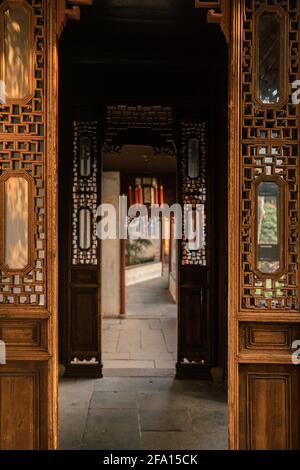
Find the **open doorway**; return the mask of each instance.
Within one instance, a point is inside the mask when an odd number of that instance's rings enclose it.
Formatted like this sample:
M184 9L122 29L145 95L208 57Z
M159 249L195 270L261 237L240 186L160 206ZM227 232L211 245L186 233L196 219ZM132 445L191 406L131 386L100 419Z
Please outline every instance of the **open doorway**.
M142 9L140 2L132 0L128 8L120 8L120 2L97 2L85 12L80 23L67 25L61 40L60 63L60 242L60 360L66 370L60 386L61 448L131 449L136 448L225 448L227 424L226 383L227 348L226 344L227 200L227 50L224 38L217 28L207 25L205 17L194 10L194 2L156 2L145 0ZM158 303L150 299L151 318L146 318L146 307L142 312L145 318L136 318L140 305L134 305L134 295L121 288L121 277L126 278L126 249L120 240L114 240L114 248L107 250L106 267L110 264L115 282L104 287L109 278L102 270L103 256L95 233L97 204L102 203L105 188L119 187L107 198L111 204L121 194L134 197L136 189L151 190L163 186L165 198L168 184L162 179L175 164L176 168L169 177L178 202L206 206L202 223L206 233L199 250L188 249L184 239L165 247L157 261L153 253L139 252L135 258L155 258L151 263L172 266L167 285L178 303L178 316L164 310L165 321L173 324L170 335L175 344L165 351L166 358L156 350L143 351L141 343L134 359L117 345L121 336L126 348L133 339L133 328L128 328L124 322L147 324L145 341L158 336L157 319L154 313ZM168 157L168 171L153 167L144 169L148 158L160 164ZM118 305L113 319L102 310L105 303ZM113 347L105 351L106 333L110 329ZM135 166L121 169L135 154ZM126 361L140 361L140 367L127 367ZM150 121L138 126L136 114ZM173 122L164 122L166 112L171 114ZM78 421L78 430L73 429L74 416ZM135 285L140 295L142 282ZM160 123L159 133L152 121ZM166 280L161 276L150 282ZM108 326L112 320L118 329ZM108 315L102 322L101 313ZM142 354L152 354L150 359Z
M102 353L104 376L118 369L122 369L122 373L132 375L136 372L146 374L168 370L174 376L177 357L177 240L173 237L172 213L165 217L160 212L157 217L151 215L151 207L172 207L176 202L176 186L177 158L175 142L170 140L168 152L157 144L152 134L152 145L142 145L126 144L117 152L107 151L105 144L102 154L103 167L102 180L102 203L113 203L115 210L119 212L120 198L126 196L127 210L136 205L143 204L147 213L142 221L148 225L141 230L139 217L129 217L127 229L126 239L103 240L101 244L102 311L103 331ZM151 107L142 105L137 107L131 139L141 140L144 133L145 144L149 136L142 128L145 123L144 115L151 114L151 118L165 116L165 122L161 121L160 129L172 128L172 108L160 106ZM159 128L157 134L162 139Z

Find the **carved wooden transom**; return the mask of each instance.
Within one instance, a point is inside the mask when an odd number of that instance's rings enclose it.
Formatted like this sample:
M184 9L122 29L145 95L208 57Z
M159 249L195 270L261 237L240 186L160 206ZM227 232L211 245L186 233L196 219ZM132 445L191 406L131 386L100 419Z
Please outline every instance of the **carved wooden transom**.
M80 20L80 6L91 6L94 0L57 0L57 34L59 38L66 24L67 20Z
M230 0L208 1L199 0L195 0L195 4L196 8L208 9L207 19L209 23L216 23L220 24L221 29L226 39L227 43L231 42L230 41Z

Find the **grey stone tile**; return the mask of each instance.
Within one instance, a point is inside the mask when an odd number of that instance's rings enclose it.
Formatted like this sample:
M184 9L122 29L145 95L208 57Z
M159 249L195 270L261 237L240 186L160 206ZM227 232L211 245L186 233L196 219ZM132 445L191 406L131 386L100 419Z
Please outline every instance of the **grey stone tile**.
M198 397L193 396L190 401L189 407L194 411L201 411L205 410L212 411L219 411L224 412L227 408L227 403L223 396L219 396L217 395L209 397L206 393L204 394L201 393L197 395ZM184 400L191 395L186 393L181 395L183 400Z
M199 437L196 433L192 432L143 432L141 440L142 449L149 450L197 450L199 447Z
M174 360L172 354L166 351L155 351L151 350L153 351L143 352L131 352L130 355L130 359L133 360L151 360L155 361L159 360L163 361L165 360L174 362Z
M59 441L59 446L60 450L80 450L81 448L81 439L79 439L77 434L75 434L68 432L60 432Z
M96 441L102 438L103 433L123 433L130 432L139 433L139 427L138 414L136 409L91 409L88 415L87 423L83 439L85 442Z
M155 362L153 361L147 360L106 360L105 363L105 367L109 368L128 369L132 368L137 369L135 368L142 369L155 368Z
M139 433L130 431L132 432L121 433L119 432L110 432L104 433L95 441L83 441L81 448L83 450L140 450L140 437Z
M141 410L145 409L152 410L158 409L167 410L171 409L180 410L185 410L187 406L180 396L175 393L171 392L159 392L155 393L151 392L146 393L138 392L137 396L138 398L138 406Z
M227 407L226 398L222 388L208 382L200 381L180 381L171 376L164 375L166 371L153 371L160 377L106 377L101 380L68 380L61 382L59 415L60 425L60 449L136 450L140 449L177 450L183 449L216 450L227 449ZM150 373L138 369L133 373Z
M91 409L95 408L114 409L136 409L137 402L136 401L136 393L132 392L127 392L117 391L113 392L101 391L95 391L92 395L90 406Z
M129 360L130 358L130 353L128 352L104 352L102 355L102 359L104 362L114 360Z
M224 427L219 427L214 430L205 429L205 427L200 431L195 434L198 436L198 450L228 450L228 438L227 427L223 426Z
M118 352L136 352L141 351L141 338L140 329L133 329L131 330L123 330L119 332L120 335L118 344L117 349Z
M117 352L117 348L119 339L120 332L111 328L108 330L103 331L103 352Z
M93 390L93 387L94 379L72 379L64 378L59 381L59 391L63 391L64 394L68 394L69 391L72 394L76 393L76 394L80 395L83 393L87 393Z
M174 369L157 369L153 368L149 369L140 369L131 368L127 369L109 368L104 368L103 372L105 377L174 377Z
M173 390L179 393L192 392L201 393L201 398L206 396L210 398L217 394L217 396L224 396L222 388L221 390L219 386L216 390L216 386L213 383L208 381L192 380L182 380L174 379L173 384Z
M60 394L59 399L59 403L61 407L61 408L68 409L75 409L73 408L83 409L88 408L92 394L91 392L90 394L86 395L82 394L82 396L76 394L72 395L70 394L63 395L65 394Z
M162 352L168 352L166 343L164 337L164 336L160 330L141 330L141 337L142 351L147 352L151 351Z
M168 392L173 390L174 384L174 379L171 377L155 377L151 378L137 378L136 381L137 391L140 392Z
M224 428L226 429L228 421L227 408L224 408L224 410L194 410L190 413L192 425L195 431L202 431L204 427L207 432L212 432L212 433L216 431L220 428Z
M150 328L153 330L160 330L162 329L162 325L159 319L155 319L150 321Z
M189 431L191 428L191 420L186 410L182 411L178 410L140 410L140 424L142 432L150 431L155 432L178 432Z
M136 381L134 377L133 378L123 377L104 377L103 379L99 379L94 382L94 390L97 391L116 391L135 392L136 390Z
M139 409L156 409L160 408L162 409L166 408L177 409L184 409L189 408L192 410L224 410L226 403L213 398L209 399L201 397L201 392L183 392L179 393L171 389L170 391L160 392L137 392Z
M172 359L167 360L165 359L155 359L155 368L160 369L172 368L173 367L175 371L176 364L176 361L175 361Z
M72 407L60 406L59 409L59 431L62 433L69 433L75 435L80 439L84 432L87 420L88 414L88 407L76 409Z

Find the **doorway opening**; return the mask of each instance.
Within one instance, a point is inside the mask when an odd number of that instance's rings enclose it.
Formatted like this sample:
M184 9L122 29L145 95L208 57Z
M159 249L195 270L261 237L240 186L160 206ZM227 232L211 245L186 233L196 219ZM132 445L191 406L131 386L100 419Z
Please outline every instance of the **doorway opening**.
M60 43L60 205L60 360L65 369L61 384L60 412L61 422L61 448L129 449L144 448L226 448L227 413L226 396L227 330L226 306L227 246L227 46L218 27L206 24L204 13L195 10L193 1L143 1L131 0L127 8L120 8L120 2L94 1L93 6L83 10L81 23L67 25ZM135 203L135 193L142 190L143 200L162 187L164 200L170 187L174 192L176 201L202 207L202 228L206 231L198 250L189 249L184 239L154 252L154 246L127 247L122 240L114 240L114 249L106 249L95 236L96 208L103 201L106 189L112 190L115 185L118 189L106 199L113 204L117 195L125 195ZM165 359L156 342L156 351L144 351L141 342L133 358L125 347L144 336L145 342L166 335L155 314L158 310L157 293L164 288L161 281L178 301L178 315L173 317L174 303L163 306L163 320L173 324L170 335L172 346L165 351ZM153 304L150 284L125 285L127 272L146 268L158 272L159 263L164 276L143 281L153 283L156 298ZM114 319L104 307L118 304ZM134 117L136 112L150 123L139 125ZM104 287L109 278L104 268L114 271L108 287ZM142 325L137 335L127 324ZM132 168L121 168L132 158L136 161ZM140 361L140 367L128 367L127 361ZM139 315L141 291L145 292L142 311ZM168 108L173 122L163 122ZM164 164L168 158L167 171L152 166ZM74 416L78 421L78 430L73 429ZM118 329L109 326L111 321L118 324ZM145 275L139 271L135 279ZM109 334L113 339L109 349ZM142 353L153 353L150 358ZM134 288L138 293L137 303Z
M172 235L174 218L171 212L164 215L160 208L172 208L176 202L177 153L173 131L173 115L170 107L160 105L152 106L139 105L135 106L108 106L106 136L114 131L114 141L119 141L119 146L105 141L102 152L102 203L113 204L115 211L120 212L120 197L126 197L126 209L130 211L141 204L146 212L141 218L138 210L128 216L126 231L126 239L110 239L101 241L101 258L102 300L101 307L103 327L102 356L105 376L122 368L122 374L149 374L167 372L174 375L177 358L177 241ZM120 112L118 123L112 123L111 116ZM121 138L120 129L128 128ZM157 209L157 213L153 214L153 209Z

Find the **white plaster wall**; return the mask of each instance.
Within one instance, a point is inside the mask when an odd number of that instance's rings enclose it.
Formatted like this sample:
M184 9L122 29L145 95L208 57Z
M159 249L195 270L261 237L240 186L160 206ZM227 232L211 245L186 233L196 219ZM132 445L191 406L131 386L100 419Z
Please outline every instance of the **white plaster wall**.
M125 277L126 286L131 286L139 283L158 278L162 276L162 262L152 262L154 263L149 263L128 267L126 268Z
M120 241L118 240L102 240L102 246L101 269L102 303L102 316L118 317L120 313ZM102 202L112 204L115 208L117 215L119 210L120 182L120 172L102 172Z

